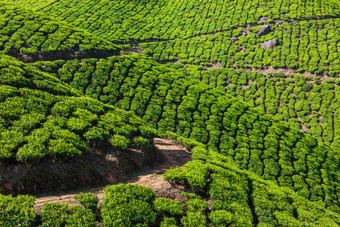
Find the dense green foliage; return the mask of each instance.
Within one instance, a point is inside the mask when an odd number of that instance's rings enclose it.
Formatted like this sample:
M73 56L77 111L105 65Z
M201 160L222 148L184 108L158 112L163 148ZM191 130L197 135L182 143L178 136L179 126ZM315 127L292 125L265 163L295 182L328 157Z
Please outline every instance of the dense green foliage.
M64 58L68 59L73 57L68 55L80 56L85 54L90 55L100 55L101 52L105 52L118 53L118 47L115 45L101 38L95 36L83 30L70 27L70 26L63 22L56 21L45 15L11 4L0 2L0 53L4 53L16 56L21 56L22 60L29 61L36 59L39 55L46 54L40 58ZM63 53L56 56L54 56L59 53Z
M142 186L136 185L126 185L120 184L105 188L105 195L104 200L102 206L102 212L103 224L106 226L134 226L138 224L141 226L147 226L155 222L156 217L156 213L152 209L151 205L153 200L154 200L155 194L152 190Z
M95 214L90 210L84 208L80 206L76 206L68 207L68 203L45 203L40 215L42 223L42 226L68 226L89 227L94 226L95 222Z
M164 175L171 184L184 186L180 201L155 197L156 193L150 189L136 185L116 185L106 187L103 205L98 207L98 197L89 193L75 196L81 206L46 203L40 215L33 211L34 198L27 196L0 196L0 226L92 226L96 225L115 226L340 226L340 212L340 78L340 32L340 0L217 0L168 0L135 1L101 0L0 0L0 54L11 55L22 61L35 63L24 64L6 55L0 55L0 166L19 161L29 166L37 163L42 159L62 160L91 152L101 155L107 147L113 148L118 155L128 148L144 149L156 135L166 135L194 152L193 159L182 168L172 169ZM269 24L273 30L264 35L257 35L263 24ZM277 46L265 50L263 42L277 39ZM124 44L126 51L117 56L120 47L112 43Z
M166 198L164 198L160 197L162 198L158 198L154 201L154 205L156 212L162 215L167 215L178 216L183 215L183 209L184 207L182 203L178 201L174 201Z
M101 1L97 0L85 1L73 1L71 7L68 0L56 1L51 1L49 5L40 9L38 5L28 5L26 0L14 0L14 2L38 9L66 21L75 26L86 29L98 35L111 41L119 41L140 40L152 43L141 43L140 46L144 48L144 53L151 56L158 61L174 61L178 60L183 63L206 64L213 62L218 62L224 67L247 67L262 68L266 67L295 69L299 72L307 71L319 74L325 73L336 77L340 72L339 49L337 44L339 39L339 19L340 9L337 1L294 1L290 0L272 1L252 1L248 0L236 1L228 1L224 0L216 1L207 0L201 1L176 0L170 1ZM272 32L264 36L256 36L256 32L260 29L259 25L267 22L272 23ZM261 43L274 38L278 40L278 46L273 49L265 49L261 47Z
M184 184L194 192L198 193L203 192L208 195L208 199L212 201L212 212L208 215L212 223L217 226L225 226L231 224L235 226L250 226L259 224L273 226L318 226L322 225L339 226L339 214L324 210L324 203L312 203L288 189L283 187L279 187L271 182L263 180L254 174L248 171L240 170L233 164L232 160L206 148L204 145L196 146L193 150L193 161L189 162L181 168L169 170L165 173L164 178L175 184ZM207 209L205 202L198 199L188 200L188 216L194 212L200 211L197 215ZM197 217L194 223L197 223Z
M76 194L75 198L82 206L93 211L97 210L98 203L99 199L98 196L95 195L91 193L82 193L77 195Z
M70 4L70 0L8 0L40 11L57 17L70 23L75 26L83 28L110 40L149 39L153 38L160 39L172 39L176 37L192 37L197 35L227 30L249 24L263 23L258 20L263 17L268 17L268 21L335 16L340 13L340 8L337 0L323 0L319 1L315 0L300 1L294 0L261 0L257 1L247 0L229 1L231 0L201 0L197 1L185 0L172 0L168 1L162 0L141 1L115 0L75 0Z
M109 186L104 189L105 193L104 200L100 210L101 218L97 222L94 212L81 206L70 206L66 203L45 203L40 215L35 214L32 208L35 198L28 196L20 196L16 197L0 195L0 223L4 226L20 225L25 226L37 226L40 220L42 226L93 226L99 222L105 226L188 226L192 227L199 226L247 226L263 225L278 226L318 226L322 225L333 226L339 226L340 215L324 209L322 202L313 203L286 188L280 187L269 181L265 181L250 172L239 169L232 164L229 159L213 151L209 151L203 145L195 146L193 159L182 168L169 170L164 177L173 184L185 184L185 189L196 193L181 193L184 202L170 200L162 197L155 199L155 192L143 186L135 185L125 185L121 184ZM197 194L205 194L204 199ZM86 197L92 197L95 195L87 194ZM79 195L84 198L85 194Z
M277 23L272 26L272 32L264 36L255 36L260 27L243 28L185 39L176 39L169 41L142 43L139 45L144 48L144 53L149 55L158 61L171 61L178 60L182 63L200 64L207 65L212 62L219 63L221 67L256 68L262 68L270 66L274 68L284 68L295 69L299 72L307 71L319 74L325 73L334 77L338 77L340 70L340 51L337 44L340 38L339 30L340 28L340 19L326 19L322 20L314 20L289 23ZM260 44L271 39L277 39L279 44L272 49L264 49Z
M235 70L231 68L227 69L222 68L218 69L205 70L192 64L186 70L190 77L201 80L202 82L210 85L232 96L243 97L244 100L252 106L271 115L275 115L276 118L288 122L293 126L306 132L310 132L314 136L334 145L340 146L340 133L339 128L340 118L340 80L331 78L321 80L312 76L290 75L286 75L282 73L277 73L265 75L255 71Z
M89 147L100 149L100 144L110 142L117 150L124 150L129 146L141 148L149 145L149 141L157 132L132 113L123 111L83 96L79 96L79 92L62 83L54 77L36 70L19 62L7 57L2 57L0 63L0 94L1 99L0 108L0 160L15 158L28 164L44 157L59 158L72 157L89 151ZM120 138L120 143L115 142L116 137Z
M182 71L192 77L221 90L232 96L243 97L244 101L255 107L272 115L276 115L277 119L284 120L300 130L309 131L314 136L321 138L328 143L338 144L338 140L340 131L337 125L339 121L339 87L340 83L339 79L331 79L322 80L309 76L287 75L280 73L265 75L257 72L241 70L237 71L231 68L227 69L222 68L218 69L205 70L204 68L193 65L186 65L176 64L170 66L176 69ZM111 84L116 82L118 78L114 75L108 75L114 72L115 67L121 68L121 66L116 64L112 66L108 61L91 59L81 61L75 60L64 62L63 61L53 62L35 63L36 66L45 71L52 72L62 80L68 83L73 87L81 90L85 93L104 102L108 102L113 105L115 100L110 100L113 96L111 91L115 87ZM92 84L86 87L88 79L92 78L92 83L101 85L94 87ZM134 110L140 111L135 106ZM115 77L114 81L109 77ZM87 65L81 64L86 61ZM116 91L115 96L118 96L118 92ZM98 76L103 74L104 78ZM135 74L140 72L133 71Z
M105 196L103 201L101 214L103 219L103 224L106 226L149 226L155 223L158 217L163 219L160 225L161 226L169 225L167 226L175 225L180 221L185 226L191 226L195 223L201 226L206 223L205 211L207 210L207 203L199 198L191 199L187 200L185 205L181 202L163 198L159 198L155 199L155 192L143 186L135 185L126 185L120 184L118 185L109 186L105 188ZM186 208L186 215L184 212L184 205Z
M62 80L69 83L73 87L80 90L84 89L86 94L105 103L111 104L126 110L131 110L162 132L173 131L185 137L190 138L208 145L212 149L232 158L240 168L249 170L268 180L272 180L280 185L299 191L300 195L315 201L327 201L328 206L339 205L339 170L339 153L326 146L320 141L280 121L276 120L253 108L249 105L230 96L219 90L204 84L195 79L190 78L184 73L164 67L138 54L128 56L117 56L99 60L92 59L81 62L74 60L65 64L49 63L37 63L36 67L47 65L47 68ZM91 84L87 86L80 85L79 81L87 81L92 78Z
M33 207L35 199L31 196L21 195L16 197L12 197L11 195L7 196L0 194L0 226L32 226L36 221L36 215L34 212Z
M35 200L35 198L31 196L21 195L16 197L1 195L0 193L0 226L38 226L39 220L41 220L41 226L77 226L81 227L86 226L94 226L95 222L95 214L88 210L80 206L76 206L68 207L68 204L63 204L45 203L43 209L39 215L34 212L33 207Z

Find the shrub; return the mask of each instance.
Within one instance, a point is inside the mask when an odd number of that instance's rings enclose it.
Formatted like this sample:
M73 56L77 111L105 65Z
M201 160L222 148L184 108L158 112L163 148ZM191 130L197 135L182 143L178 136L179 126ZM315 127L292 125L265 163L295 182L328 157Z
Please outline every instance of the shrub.
M0 194L0 226L31 226L35 225L37 220L37 216L33 210L33 206L35 202L35 198L31 196L24 195L20 195L16 197L8 196Z
M80 193L82 194L75 195L75 199L85 208L87 209L91 209L92 211L96 211L97 209L99 198L95 194L89 193Z
M209 218L212 223L213 223L213 226L224 227L222 226L227 226L231 224L232 224L234 217L235 216L231 213L224 210L214 210L216 211L212 211L209 215Z
M110 142L113 146L118 148L119 149L124 150L129 146L130 142L130 140L123 136L119 135L113 135L111 139L109 140Z
M176 221L175 218L171 217L172 218L166 217L165 216L160 224L160 227L177 227Z
M205 215L199 212L188 212L186 217L185 215L181 220L181 224L182 223L184 227L202 227L206 226L206 219Z
M174 201L166 198L157 198L154 202L155 211L160 215L167 215L176 216L183 215L183 212L184 204L178 201Z
M147 225L153 224L156 218L156 213L152 209L151 203L154 200L155 194L152 190L140 185L126 185L121 184L109 186L104 189L105 195L104 200L102 206L102 210L101 214L103 219L103 224L106 226L126 226L142 224Z
M79 227L83 226L87 226L89 227L94 226L95 222L95 215L89 209L85 209L80 206L76 206L68 207L68 203L45 203L41 212L40 217L41 215L42 226L79 226Z

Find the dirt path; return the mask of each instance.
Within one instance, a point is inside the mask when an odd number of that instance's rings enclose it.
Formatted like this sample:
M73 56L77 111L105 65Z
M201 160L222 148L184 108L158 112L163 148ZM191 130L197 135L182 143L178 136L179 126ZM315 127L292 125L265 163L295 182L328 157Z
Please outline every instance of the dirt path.
M129 178L117 183L125 183L138 184L146 186L152 189L157 193L171 189L171 185L166 181L163 180L163 173L172 167L179 167L183 165L191 159L191 153L185 148L175 144L170 140L158 138L154 138L154 145L156 149L158 157L158 163L154 168L145 170L134 174L129 177ZM78 205L77 201L74 199L74 195L81 193L90 192L96 194L99 198L99 204L101 204L104 195L103 190L104 186L90 189L79 190L70 192L55 194L56 195L42 196L37 198L34 208L36 212L40 212L45 202L64 203L69 203L69 205Z

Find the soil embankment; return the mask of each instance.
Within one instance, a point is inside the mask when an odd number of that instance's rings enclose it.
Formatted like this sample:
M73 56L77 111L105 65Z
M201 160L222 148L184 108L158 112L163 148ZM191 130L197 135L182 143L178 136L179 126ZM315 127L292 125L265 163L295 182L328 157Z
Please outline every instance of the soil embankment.
M158 159L156 166L133 174L125 179L116 183L125 183L138 184L146 186L154 190L158 195L167 196L177 194L171 192L174 190L168 182L163 180L163 173L172 167L179 167L183 165L191 159L191 153L187 151L184 147L174 144L171 140L156 138L154 140L154 145ZM96 187L91 189L72 191L74 192L63 193L47 196L42 196L37 198L36 203L34 208L38 212L40 212L45 202L64 203L69 203L69 205L78 205L77 201L74 199L74 195L78 194L82 192L90 192L96 194L99 198L99 204L101 204L104 194L103 187Z
M142 169L154 166L157 161L156 150L151 146L146 149L139 150L135 149L128 149L123 152L117 152L114 147L107 145L102 149L106 149L101 153L95 150L83 155L65 160L54 161L49 159L43 160L29 167L23 164L15 162L13 163L4 163L0 164L0 193L5 194L29 194L33 195L41 193L52 193L58 191L68 191L86 187L94 187L100 185L117 183L120 180L128 177L132 173Z

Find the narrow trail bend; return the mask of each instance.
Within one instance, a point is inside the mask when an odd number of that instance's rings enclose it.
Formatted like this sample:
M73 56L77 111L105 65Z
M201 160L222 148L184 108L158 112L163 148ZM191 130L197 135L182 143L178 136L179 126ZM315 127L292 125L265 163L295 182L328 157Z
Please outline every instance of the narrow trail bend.
M128 178L116 183L126 183L137 184L146 186L152 189L157 193L162 191L166 191L171 189L171 185L167 181L163 180L163 173L172 167L179 167L183 165L191 159L191 153L185 148L181 146L174 144L171 140L158 138L154 138L154 146L156 150L158 158L158 161L155 167L135 173ZM69 203L69 205L80 205L73 197L77 194L90 192L96 194L99 198L99 204L101 204L104 196L103 187L93 188L84 190L80 190L69 192L61 193L53 195L37 197L34 208L39 214L45 202L64 203Z

